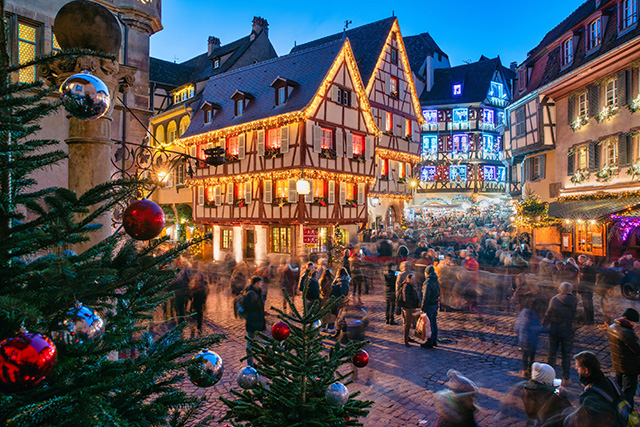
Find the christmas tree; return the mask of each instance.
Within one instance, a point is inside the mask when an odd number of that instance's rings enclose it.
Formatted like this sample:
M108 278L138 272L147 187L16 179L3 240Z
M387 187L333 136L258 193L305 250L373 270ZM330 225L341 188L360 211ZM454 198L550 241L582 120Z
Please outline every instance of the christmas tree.
M200 365L190 357L203 347L217 344L223 337L217 336L186 340L182 338L183 324L161 336L152 336L149 326L155 310L170 295L164 292L176 273L167 266L186 245L158 256L153 255L165 239L136 242L124 233L118 232L78 254L71 250L79 243L88 241L89 234L97 228L96 221L102 214L142 193L147 183L133 179L104 183L81 195L64 188L34 189L33 173L49 167L66 158L64 150L57 149L58 141L37 138L42 118L56 111L62 105L52 96L57 88L47 86L40 80L29 83L12 82L12 78L23 69L55 60L76 58L80 52L65 51L16 66L11 65L7 51L6 28L2 29L0 41L0 426L174 426L187 425L203 401L180 390L186 368ZM69 329L69 325L92 327L81 335ZM137 356L119 360L113 356L120 351ZM4 1L0 0L0 12L4 17ZM82 302L84 318L72 315L80 312ZM106 57L100 53L90 52L97 57Z
M286 300L292 310L291 316L273 307L279 314L280 322L273 325L271 338L258 332L256 339L250 339L249 356L253 358L255 371L264 381L247 381L239 376L238 383L244 390L231 390L237 399L220 398L229 408L224 419L233 421L234 425L258 427L307 426L362 426L358 419L367 415L372 402L355 399L360 392L349 394L346 386L352 383L351 377L353 370L343 373L337 371L342 365L364 367L368 361L368 355L361 349L368 343L351 341L344 345L337 343L331 347L325 346L320 331L321 319L342 303L342 298L332 299L321 308L318 301L309 307L305 304L302 311L298 310L287 295ZM303 293L303 301L306 300L306 287Z

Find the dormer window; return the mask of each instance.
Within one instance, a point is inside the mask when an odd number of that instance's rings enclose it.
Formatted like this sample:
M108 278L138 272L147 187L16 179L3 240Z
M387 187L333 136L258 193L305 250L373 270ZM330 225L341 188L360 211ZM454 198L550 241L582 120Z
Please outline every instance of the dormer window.
M398 64L398 49L391 47L391 57L390 59L392 64Z
M214 59L213 64L213 68L216 69L220 67L220 60L221 59L218 58Z
M173 93L174 103L175 104L182 102L186 100L194 97L195 93L195 88L193 85L189 85L180 89Z
M295 82L279 76L269 85L275 89L275 105L277 106L285 104L291 95L295 87L300 86Z
M457 83L453 85L453 96L460 96L462 93L462 85L461 83Z
M204 121L203 119L204 124L208 124L212 122L220 108L221 108L218 104L212 103L205 101L202 106L201 108L203 111L204 117Z
M619 27L620 31L625 30L638 22L638 17L637 4L638 0L622 0L619 4L619 17L620 15L619 23Z
M588 28L587 37L587 50L591 50L595 48L600 45L601 41L601 18L599 17L589 23Z
M255 99L255 97L248 93L238 90L237 89L230 98L234 100L234 114L236 117L242 115L246 110L249 104L250 100Z
M570 37L562 43L562 66L565 66L569 64L573 61L573 53L574 55L573 46L573 39L574 38Z

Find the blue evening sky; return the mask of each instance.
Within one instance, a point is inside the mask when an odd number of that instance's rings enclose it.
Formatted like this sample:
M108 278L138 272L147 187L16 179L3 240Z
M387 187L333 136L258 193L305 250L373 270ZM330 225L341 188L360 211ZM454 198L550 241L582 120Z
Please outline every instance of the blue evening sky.
M219 37L223 45L250 34L252 17L261 16L269 21L269 35L278 55L287 54L293 46L342 31L345 19L352 20L351 28L389 17L394 13L398 18L403 37L428 31L441 49L449 56L452 66L459 65L466 61L475 61L483 54L488 57L500 56L504 65L508 66L512 61L521 62L526 58L526 54L541 41L544 35L563 20L581 4L584 0L507 0L407 1L395 2L375 0L361 1L316 0L300 2L285 0L163 0L162 21L164 29L151 37L151 56L171 61L182 62L207 51L208 36Z

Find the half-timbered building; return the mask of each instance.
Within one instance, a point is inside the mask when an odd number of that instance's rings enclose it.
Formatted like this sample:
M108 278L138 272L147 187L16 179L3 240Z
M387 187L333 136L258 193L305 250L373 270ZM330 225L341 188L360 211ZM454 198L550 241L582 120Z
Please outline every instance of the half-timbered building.
M420 127L424 121L420 115L419 99L415 88L408 56L396 17L391 17L294 47L292 53L348 36L351 43L375 122L382 133L375 143L376 183L369 193L368 201L370 225L377 228L384 227L394 228L400 225L406 202L413 199L412 181L414 168L420 159L419 154Z
M266 259L321 249L336 224L346 233L347 241L356 239L359 228L367 222L367 195L375 181L374 140L379 135L348 38L294 53L210 78L188 129L178 143L201 161L197 164L195 177L185 182L193 189L194 221L213 226L213 259L220 259L230 252L236 260L251 258L259 262ZM218 153L216 166L206 162L210 153Z
M566 255L585 254L595 256L615 256L626 249L637 249L636 229L640 212L635 210L640 204L640 157L638 147L640 97L639 92L640 32L637 0L587 1L548 33L517 70L518 80L515 103L509 108L511 119L510 144L514 181L522 183L549 203L549 215L562 220L562 225L552 239L541 243Z
M510 101L512 84L515 74L510 70L502 66L499 58L490 59L483 57L477 62L456 67L435 70L433 87L421 95L422 114L425 120L422 130L422 146L416 204L422 203L429 199L437 199L447 202L468 199L475 202L482 198L504 197L506 193L506 168L503 150L503 136L506 123L505 108Z

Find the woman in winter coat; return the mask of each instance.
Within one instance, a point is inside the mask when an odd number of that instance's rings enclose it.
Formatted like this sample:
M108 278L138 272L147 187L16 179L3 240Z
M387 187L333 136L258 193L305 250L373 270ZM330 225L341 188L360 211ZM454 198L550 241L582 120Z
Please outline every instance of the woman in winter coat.
M437 324L437 315L440 296L440 284L433 265L431 265L426 268L425 272L427 278L425 282L424 291L422 301L422 311L426 314L430 321L431 327L431 336L425 343L421 344L421 347L430 348L437 346L438 329Z
M331 313L333 315L332 322L329 323L327 332L334 335L336 339L339 335L340 331L335 331L335 320L340 315L340 311L347 307L347 300L349 293L351 279L345 267L340 269L338 274L334 280L331 289L330 298L335 298L344 297L342 303L333 307Z
M394 268L395 266L393 262L389 262L387 265L387 270L384 275L385 284L386 318L386 324L397 325L394 318L395 312L396 288L396 272Z
M576 316L577 310L578 298L572 294L573 288L571 284L567 282L563 282L559 287L559 293L550 300L543 322L543 326L549 330L549 345L548 364L555 368L555 360L558 349L561 349L562 359L562 381L565 386L570 385L571 357L571 349L574 336L574 332L573 322Z
M262 278L258 276L253 276L249 285L245 290L245 294L241 301L242 308L245 314L245 328L249 338L254 338L256 331L266 331L266 323L264 310L264 306L261 295L261 286ZM252 367L253 360L250 356L246 363ZM250 343L250 339L247 342L247 354L249 357Z
M552 383L555 377L555 372L553 368L547 364L535 362L532 366L532 373L531 378L524 386L521 395L524 404L524 408L527 415L527 425L532 425L548 427L563 427L564 417L563 411L572 405L567 398L555 393L555 388Z
M320 298L323 306L329 301L331 294L332 286L334 279L331 269L325 268L322 274L319 281L320 285ZM332 313L328 313L322 320L323 324L323 332L326 332L329 324L335 322L335 317Z
M409 273L407 277L403 283L399 292L397 304L402 308L403 317L404 333L403 335L406 348L410 346L410 341L414 341L409 335L410 329L413 323L415 309L419 307L419 300L415 285L415 277L413 273Z
M518 337L518 342L523 354L522 358L523 366L521 374L527 378L531 376L531 367L534 362L539 339L539 335L542 331L541 323L537 312L529 308L523 308L517 318L514 327Z

